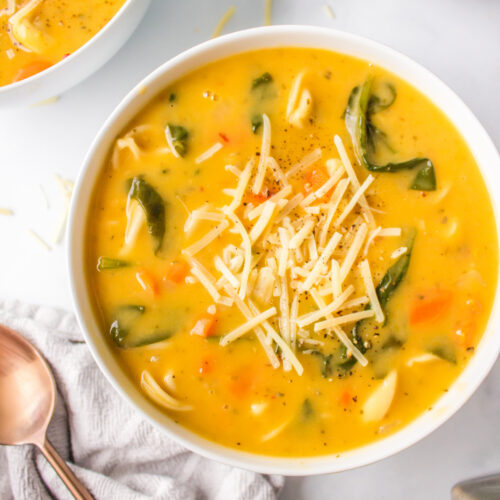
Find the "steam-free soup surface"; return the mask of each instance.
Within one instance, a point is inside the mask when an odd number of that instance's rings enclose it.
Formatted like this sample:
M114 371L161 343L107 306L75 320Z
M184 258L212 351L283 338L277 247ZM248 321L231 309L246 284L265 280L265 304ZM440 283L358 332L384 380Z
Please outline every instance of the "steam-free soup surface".
M494 218L487 190L466 143L446 117L427 99L407 83L368 62L326 51L286 48L246 53L210 64L178 80L145 107L117 139L98 180L88 220L86 273L103 334L137 389L180 424L216 442L242 450L273 455L296 456L336 453L372 442L400 429L431 407L445 393L472 356L486 326L496 286L497 246Z
M7 85L34 75L48 68L70 55L83 45L107 24L124 3L125 0L70 0L0 0L0 86Z

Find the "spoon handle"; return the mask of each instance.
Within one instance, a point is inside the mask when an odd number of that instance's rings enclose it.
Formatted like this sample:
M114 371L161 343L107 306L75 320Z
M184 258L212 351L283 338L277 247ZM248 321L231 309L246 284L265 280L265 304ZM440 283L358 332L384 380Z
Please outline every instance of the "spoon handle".
M47 439L45 439L43 445L38 445L38 447L57 473L76 500L94 500L90 493L75 475L65 462L60 456Z

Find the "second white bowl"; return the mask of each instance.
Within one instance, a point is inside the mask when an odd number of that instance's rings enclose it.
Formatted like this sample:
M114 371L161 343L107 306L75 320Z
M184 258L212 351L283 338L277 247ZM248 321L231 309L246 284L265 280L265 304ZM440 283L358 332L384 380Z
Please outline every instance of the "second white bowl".
M115 54L133 33L144 15L150 3L150 0L127 0L121 8L109 22L94 36L90 40L69 56L51 67L33 76L15 83L0 87L0 107L9 107L34 104L43 100L60 94L91 75Z

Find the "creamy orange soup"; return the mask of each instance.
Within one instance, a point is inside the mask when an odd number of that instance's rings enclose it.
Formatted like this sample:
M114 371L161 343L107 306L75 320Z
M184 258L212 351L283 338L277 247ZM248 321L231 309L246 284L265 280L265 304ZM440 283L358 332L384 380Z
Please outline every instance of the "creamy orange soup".
M88 221L86 274L102 331L122 366L141 392L180 424L215 442L245 451L282 456L308 456L340 452L367 444L396 431L433 406L448 389L473 354L486 325L494 296L497 272L496 230L490 199L476 163L463 138L437 107L406 82L366 61L322 50L283 48L246 53L210 64L173 83L138 114L116 141L97 182Z
M0 86L16 82L34 75L50 67L76 51L105 26L125 2L124 0L0 0Z

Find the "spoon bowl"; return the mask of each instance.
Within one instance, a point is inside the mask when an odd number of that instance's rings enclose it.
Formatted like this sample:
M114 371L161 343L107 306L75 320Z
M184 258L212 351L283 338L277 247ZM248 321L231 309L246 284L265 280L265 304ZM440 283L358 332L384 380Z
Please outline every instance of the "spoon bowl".
M7 445L34 444L39 448L77 500L92 500L92 496L80 482L68 466L55 450L46 438L46 432L54 411L56 399L56 384L50 369L43 357L31 344L18 333L0 324L0 444Z
M15 332L5 327L0 325L0 444L9 445L32 443L43 444L46 431L55 407L56 393L55 382L48 366L40 354L25 339Z

